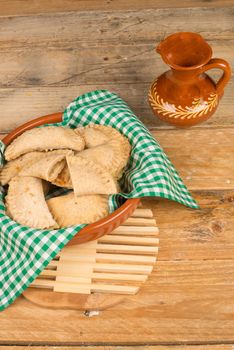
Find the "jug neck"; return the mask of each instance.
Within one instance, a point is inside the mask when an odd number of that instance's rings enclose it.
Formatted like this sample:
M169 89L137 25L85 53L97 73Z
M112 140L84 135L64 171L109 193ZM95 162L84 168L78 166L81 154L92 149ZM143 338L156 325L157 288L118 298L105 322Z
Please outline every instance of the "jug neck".
M200 68L196 68L188 70L177 70L173 68L171 68L171 72L172 78L174 78L176 80L180 80L184 82L188 80L195 80L198 76L200 72Z

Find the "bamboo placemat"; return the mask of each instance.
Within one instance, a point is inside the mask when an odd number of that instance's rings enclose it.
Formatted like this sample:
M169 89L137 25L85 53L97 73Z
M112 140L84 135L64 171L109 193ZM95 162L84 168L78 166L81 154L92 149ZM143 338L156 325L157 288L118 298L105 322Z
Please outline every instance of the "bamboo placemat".
M40 299L42 299L43 291L53 291L55 295L73 293L86 295L96 293L119 294L124 295L137 293L141 285L145 282L152 271L157 257L159 241L158 236L158 228L151 209L138 208L128 220L122 225L109 234L102 237L97 240L80 245L68 246L62 249L60 253L48 266L30 286L31 292L33 288L40 288ZM26 297L30 295L30 290L24 294Z

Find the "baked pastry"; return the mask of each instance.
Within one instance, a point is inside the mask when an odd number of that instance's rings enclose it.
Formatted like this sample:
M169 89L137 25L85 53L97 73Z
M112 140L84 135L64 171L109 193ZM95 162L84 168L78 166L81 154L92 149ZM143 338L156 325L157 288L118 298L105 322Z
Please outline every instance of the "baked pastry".
M85 141L85 147L88 148L95 147L106 143L110 140L117 139L126 139L122 134L115 129L109 126L107 126L96 124L90 124L82 128L80 128L74 129L82 135Z
M30 176L40 178L45 180L51 182L55 179L62 170L65 167L66 163L65 155L57 154L56 154L52 152L44 153L44 157L41 158L34 162L30 163L25 167L18 173L18 176Z
M130 150L130 146L127 142L122 142L119 140L113 139L104 144L94 147L86 149L78 153L78 155L86 159L94 162L99 164L107 170L113 177L118 178L120 177L123 169L126 165L129 157Z
M84 158L76 155L77 156L68 156L66 157L69 170L74 191L75 195L80 196L80 195L99 194L115 194L118 192L118 188L117 183L114 179L106 169L90 160Z
M10 181L9 186L8 193L6 197L6 204L7 212L13 220L24 226L28 226L34 228L42 229L53 228L58 228L57 224L53 218L48 208L45 200L43 191L42 180L37 178L31 177L21 177L17 176Z
M108 215L108 195L119 193L119 186L117 181L120 177L130 155L131 147L126 137L111 127L100 125L92 124L82 128L72 129L54 126L47 126L27 131L14 140L7 148L5 152L5 157L8 162L2 169L0 173L0 183L4 185L9 183L8 193L6 197L6 212L14 220L23 225L39 229L51 229L81 224L88 224L96 221ZM67 188L74 189L69 194L45 200L45 195L49 191L51 184Z
M73 154L73 151L65 149L61 149L63 150L56 150L48 152L40 152L38 151L26 153L15 159L7 162L4 166L0 171L0 182L2 185L6 185L13 177L17 176L20 171L21 173L21 170L26 169L31 165L42 159L48 154L58 155L62 155Z
M30 163L44 157L44 152L31 152L23 155L17 158L6 163L2 169L0 171L0 184L5 185L14 177L25 167Z
M76 151L80 151L84 149L85 145L84 139L78 131L79 130L74 131L73 129L63 127L55 126L44 126L46 127L32 129L25 132L14 140L10 144L6 149L5 154L5 159L9 161L18 157L23 154L34 151L46 151L56 149L70 149Z
M75 197L74 192L69 192L71 193L61 196L52 198L47 200L47 204L53 216L60 227L64 227L73 225L86 224L92 223L108 215L108 200L107 196L95 195Z

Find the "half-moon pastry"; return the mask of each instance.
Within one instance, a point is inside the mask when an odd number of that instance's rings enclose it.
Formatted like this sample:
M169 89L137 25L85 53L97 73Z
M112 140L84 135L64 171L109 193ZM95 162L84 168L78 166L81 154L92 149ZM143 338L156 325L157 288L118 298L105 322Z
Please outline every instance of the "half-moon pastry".
M30 152L19 157L6 163L4 166L0 171L0 184L5 185L14 177L26 166L30 163L39 159L44 156L45 152Z
M126 139L122 134L115 129L109 126L107 126L96 124L90 124L82 128L74 129L78 132L84 137L85 143L85 147L88 148L95 147L103 144L107 142L112 139Z
M53 216L60 227L64 227L74 225L85 224L89 224L94 222L108 215L108 200L107 196L95 195L84 196L76 197L72 191L69 194L57 197L52 198L47 200L47 204Z
M0 182L2 185L6 185L13 177L17 176L19 172L23 169L27 168L29 164L33 164L34 162L38 161L43 158L44 158L45 155L50 154L62 155L73 154L73 151L67 149L63 149L61 150L56 150L48 152L38 152L40 151L31 152L24 154L17 158L6 163L2 169L0 171Z
M108 171L113 177L119 178L121 174L122 170L126 165L128 160L130 151L130 147L127 143L118 141L120 140L113 139L102 145L86 149L78 153L78 155L94 162L94 163L98 163Z
M31 176L40 178L45 180L51 182L55 179L62 170L66 164L66 161L65 156L66 155L56 154L52 152L44 153L44 157L37 160L32 163L28 164L28 166L23 168L18 174L20 176Z
M118 193L118 188L117 183L108 171L100 165L93 162L89 160L79 156L68 156L66 157L71 178L72 184L74 189L75 195L80 196L80 195L99 194L114 194Z
M10 215L12 219L22 225L40 229L54 228L58 228L57 224L53 218L48 208L45 200L43 191L42 180L37 178L31 177L21 177L17 176L10 181L9 186L8 193L6 197L6 205L7 211Z
M23 154L33 151L45 151L57 149L70 149L76 151L80 151L84 149L85 143L83 138L79 132L72 129L63 127L55 126L44 126L46 127L36 128L32 129L25 132L14 140L12 142L6 149L5 154L5 160L11 160L16 158Z

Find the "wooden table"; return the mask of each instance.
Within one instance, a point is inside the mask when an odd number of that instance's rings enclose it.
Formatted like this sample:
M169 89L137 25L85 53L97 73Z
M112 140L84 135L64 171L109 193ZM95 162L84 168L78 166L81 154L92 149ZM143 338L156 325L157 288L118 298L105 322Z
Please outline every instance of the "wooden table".
M194 1L173 1L109 0L104 1L90 0L60 0L54 1L0 0L0 73L1 131L2 135L21 123L34 117L61 110L80 93L98 88L107 88L120 94L149 128L165 150L201 206L201 210L191 210L173 202L149 199L143 202L153 208L160 230L160 245L159 260L152 275L137 295L126 298L124 302L92 317L85 316L83 312L44 309L31 304L21 297L0 315L0 350L6 349L6 345L15 344L18 350L25 349L24 345L32 345L34 350L117 349L144 349L199 350L234 349L234 337L234 147L234 100L233 95L234 79L229 83L217 113L205 123L187 130L176 130L162 123L153 116L147 104L147 91L152 80L166 69L160 58L154 51L155 45L166 35L176 31L199 31L212 46L215 56L224 58L234 66L234 1Z

